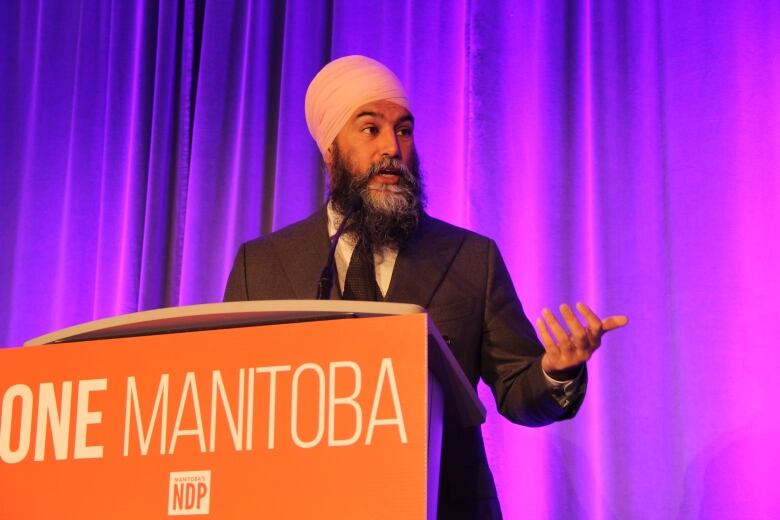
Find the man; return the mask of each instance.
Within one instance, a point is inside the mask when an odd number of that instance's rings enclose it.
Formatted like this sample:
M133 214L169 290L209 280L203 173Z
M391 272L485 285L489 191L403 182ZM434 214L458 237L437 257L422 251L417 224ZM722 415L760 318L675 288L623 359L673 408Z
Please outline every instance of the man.
M598 347L602 333L628 323L625 316L613 316L602 321L583 304L576 305L584 320L582 324L568 305L561 305L562 325L548 308L536 324L544 349L524 313L498 249L492 240L434 219L423 212L424 198L414 140L414 121L404 89L397 77L383 65L364 56L350 56L328 63L311 82L305 99L307 124L321 152L329 175L330 194L327 206L305 220L241 246L227 284L225 300L314 299L319 274L326 261L330 238L349 210L358 207L348 221L336 251L337 282L331 297L411 303L425 307L449 344L464 373L475 387L481 377L492 389L500 412L513 422L535 427L573 417L584 398L586 379L584 364ZM487 464L480 427L465 428L445 420L442 454L439 508L439 518L501 518L494 483Z

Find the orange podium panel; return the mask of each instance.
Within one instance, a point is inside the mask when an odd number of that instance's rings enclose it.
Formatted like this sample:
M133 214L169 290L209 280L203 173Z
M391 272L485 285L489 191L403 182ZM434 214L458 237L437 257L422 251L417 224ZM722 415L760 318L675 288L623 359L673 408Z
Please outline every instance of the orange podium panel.
M134 336L0 350L0 518L158 518L170 516L207 516L215 518L424 518L430 513L426 489L428 446L428 320L425 314L330 320Z

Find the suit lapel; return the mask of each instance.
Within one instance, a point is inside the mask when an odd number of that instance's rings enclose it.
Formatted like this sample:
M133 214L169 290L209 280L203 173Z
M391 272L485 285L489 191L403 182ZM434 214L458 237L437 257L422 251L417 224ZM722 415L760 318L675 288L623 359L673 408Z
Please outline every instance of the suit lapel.
M452 233L451 228L447 228L425 214L418 230L400 252L396 260L391 281L385 301L404 303L412 303L427 307L449 268L465 237L464 233Z
M298 224L286 230L280 231L273 239L274 246L282 263L284 271L293 289L294 294L296 299L312 299L316 297L317 285L322 270L326 263L329 246L329 242L327 230L327 215L324 206L322 209Z
M451 226L446 226L424 214L419 228L398 254L385 301L389 302L412 303L427 307L450 266L465 237L465 232L453 232ZM273 235L273 243L296 299L314 299L320 274L325 264L330 243L327 232L327 214L325 207L300 223ZM334 287L331 294L331 299L340 299L337 279L334 279Z

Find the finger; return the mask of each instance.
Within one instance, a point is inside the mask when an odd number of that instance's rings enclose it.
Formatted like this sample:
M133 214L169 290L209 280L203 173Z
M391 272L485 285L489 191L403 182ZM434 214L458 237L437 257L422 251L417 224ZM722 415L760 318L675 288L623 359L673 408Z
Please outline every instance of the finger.
M555 316L550 309L545 308L542 312L543 318L550 329L556 340L557 344L560 348L570 344L568 333L562 327Z
M603 325L600 319L589 307L582 302L577 302L576 306L581 315L584 317L588 325L588 328L591 334L597 339L603 334Z
M561 304L559 309L563 318L571 333L571 338L576 346L580 348L585 348L585 343L587 339L587 334L585 329L576 316L571 308L568 304Z
M627 325L629 320L627 316L623 315L614 315L608 317L603 320L603 325L604 333Z
M555 353L559 352L559 349L552 339L543 319L539 317L536 322L536 326L540 336L543 345L547 351Z

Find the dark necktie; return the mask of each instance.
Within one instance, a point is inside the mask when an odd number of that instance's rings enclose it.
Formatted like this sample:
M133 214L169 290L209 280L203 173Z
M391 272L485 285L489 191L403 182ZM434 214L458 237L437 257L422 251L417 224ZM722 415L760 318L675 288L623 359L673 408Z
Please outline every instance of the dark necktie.
M376 280L374 266L373 255L370 251L366 251L359 241L352 255L347 271L343 296L344 300L378 301L382 300L381 293L377 285Z

